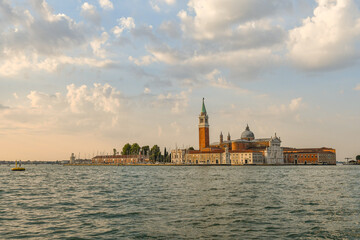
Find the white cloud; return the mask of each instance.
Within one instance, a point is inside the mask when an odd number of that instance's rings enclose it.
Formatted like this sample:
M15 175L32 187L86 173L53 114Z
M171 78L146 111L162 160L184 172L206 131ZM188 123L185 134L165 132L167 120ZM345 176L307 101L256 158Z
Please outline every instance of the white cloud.
M159 6L160 5L162 4L173 5L176 3L176 0L150 0L149 3L153 10L157 12L160 12L161 10Z
M113 9L113 3L109 0L99 0L99 3L102 8L106 10L110 10Z
M67 86L67 101L72 112L77 113L87 113L90 109L96 112L101 112L110 113L115 115L119 114L119 110L121 106L121 93L114 88L108 84L103 85L99 84L94 84L94 88L90 89L85 85L80 86L82 87L77 87L73 84Z
M157 100L153 103L155 105L164 107L168 109L170 108L172 113L175 114L179 114L185 111L188 105L189 97L190 92L191 94L191 89L187 91L183 91L177 94L168 93L167 95L163 94L161 94L157 96Z
M278 63L279 59L275 54L274 56L270 49L262 48L259 49L241 50L229 52L216 52L200 55L195 55L184 62L186 65L194 67L201 69L206 69L220 67L230 69L237 78L240 76L252 76L261 73L261 71L269 67Z
M157 61L153 56L147 55L145 56L143 56L138 59L135 58L131 56L128 57L129 61L130 61L137 65L138 66L146 66L151 64L152 63Z
M170 5L174 5L176 2L176 0L163 0L166 4Z
M151 0L149 3L150 3L150 5L154 11L158 12L162 11L161 10L157 3L154 3L156 2Z
M112 30L113 34L117 37L120 37L124 30L130 30L135 28L136 26L133 18L131 17L126 17L128 18L122 17L121 18L117 20L119 25L115 26Z
M359 91L360 91L360 84L356 84L358 85L353 89Z
M299 98L293 99L291 101L289 105L289 109L292 111L298 110L297 109L301 106L302 102L302 98L300 96Z
M93 58L79 57L71 57L64 55L46 57L42 57L35 53L31 54L19 53L15 53L10 51L5 53L6 59L0 62L0 75L7 76L12 76L16 75L20 73L24 70L39 71L43 70L49 72L53 72L57 70L59 66L68 65L82 66L85 65L95 67L104 67L113 62L110 60L98 60Z
M0 40L0 75L7 76L13 76L18 74L23 70L30 70L34 71L43 70L50 72L57 70L59 66L66 64L95 66L100 67L105 66L112 61L106 59L102 60L96 59L88 50L88 46L92 47L93 53L96 57L105 57L104 51L100 47L104 44L106 36L103 34L101 39L94 39L92 35L97 31L89 29L82 23L78 23L63 13L55 13L47 3L46 1L31 1L32 10L26 10L16 5L11 5L5 2L0 2L0 12L6 12L6 20L0 17L0 20L6 21L6 28L0 27L0 33L2 37ZM88 17L96 15L96 9L90 4L86 2L82 5L82 13Z
M302 98L300 97L299 97L291 100L289 104L273 105L269 106L268 108L268 112L273 114L276 115L284 114L292 112L295 112L300 109L301 106L303 106ZM299 116L296 117L299 118Z
M214 69L213 71L207 74L206 73L206 78L210 85L217 88L230 89L243 93L249 93L249 91L245 89L241 89L241 88L227 81L225 78L218 69Z
M167 64L173 65L181 63L184 59L184 57L180 52L175 49L173 49L166 45L155 48L149 48L148 51L153 55L156 60L156 61L163 62Z
M261 0L246 0L242 1L234 0L229 0L225 1L219 0L190 0L188 4L190 14L184 10L180 11L178 15L182 22L182 27L183 31L198 40L211 39L218 37L222 38L231 36L234 26L243 24L249 21L255 21L273 14L282 9L288 9L291 5L290 1L278 0L263 1ZM195 12L195 16L192 16L191 12Z
M102 47L106 42L108 40L109 36L106 32L104 32L100 35L102 36L99 38L94 39L90 44L93 50L94 55L99 57L101 58L105 58L106 56L106 52Z
M151 93L151 89L146 87L144 90L144 93L147 94Z
M89 20L95 24L99 25L101 19L99 13L97 11L95 6L90 4L87 2L85 2L81 7L81 14L84 18Z
M3 46L3 49L8 49L12 51L22 51L27 50L45 55L53 55L60 54L66 50L85 45L87 36L83 24L79 24L63 13L55 14L45 1L32 1L33 7L32 16L29 10L20 11L21 7L0 4L0 12L7 11L18 13L12 17L11 16L6 28L0 28L2 36L0 42L0 46Z
M288 45L289 51L289 56L298 67L308 70L313 70L330 69L343 67L353 63L355 59L359 58L359 50L356 43L360 36L360 13L357 4L352 0L317 0L318 5L314 11L314 16L306 18L300 27L292 29L289 33L289 41Z
M289 9L291 5L290 1L280 0L261 1L257 0L247 0L243 1L231 0L224 1L218 0L189 0L188 10L181 10L178 14L183 35L181 48L176 45L170 46L163 42L149 45L145 48L156 61L167 64L174 77L181 79L191 79L198 80L215 69L227 72L226 77L238 81L256 78L265 71L277 65L282 61L281 57L286 37L286 31L269 18L278 12ZM159 28L159 32L176 39L182 37L178 22L164 21ZM217 79L217 83L213 81L213 85L224 86L230 82L225 77Z
M98 131L111 128L118 125L126 100L119 91L107 84L94 84L92 88L84 85L78 87L73 84L67 86L67 93L64 95L60 93L50 94L35 91L31 91L27 96L26 100L1 113L0 118L2 122L0 129L9 129L29 131L51 131L52 133L59 131L63 133L69 131L77 132L93 130L91 131Z

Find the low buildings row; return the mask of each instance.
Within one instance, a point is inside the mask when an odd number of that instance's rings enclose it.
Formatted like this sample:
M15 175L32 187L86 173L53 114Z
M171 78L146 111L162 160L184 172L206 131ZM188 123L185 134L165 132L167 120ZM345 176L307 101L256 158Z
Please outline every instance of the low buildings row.
M148 155L144 155L138 154L140 155L103 155L95 156L92 160L92 164L102 164L117 165L121 165L140 164L148 163L150 162L149 157Z

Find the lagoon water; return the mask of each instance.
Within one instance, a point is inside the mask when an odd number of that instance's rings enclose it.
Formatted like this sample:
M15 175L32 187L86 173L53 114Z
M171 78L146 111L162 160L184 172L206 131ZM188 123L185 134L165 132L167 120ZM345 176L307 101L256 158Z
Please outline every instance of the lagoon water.
M26 172L10 172L10 166L2 165L0 169L0 239L164 239L350 239L360 239L360 166L294 166L272 167L255 166L237 167L183 167L109 166L91 166L25 165Z

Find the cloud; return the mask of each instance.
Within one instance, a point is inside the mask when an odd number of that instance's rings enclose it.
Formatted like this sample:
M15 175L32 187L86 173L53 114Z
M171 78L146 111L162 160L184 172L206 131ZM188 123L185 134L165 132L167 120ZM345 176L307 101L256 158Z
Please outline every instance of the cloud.
M289 105L289 109L292 111L298 110L297 109L301 106L302 102L302 98L300 96L299 98L293 99L291 101Z
M101 58L105 58L106 56L106 52L102 47L107 41L109 37L109 35L105 32L104 31L101 35L101 37L99 38L94 39L90 44L93 50L94 55L99 57Z
M126 17L128 18L122 17L121 18L117 20L119 24L112 29L113 34L117 37L120 37L122 34L124 30L129 30L134 29L136 25L135 24L134 19L131 17Z
M10 108L1 104L0 105L0 110L6 109Z
M70 57L65 55L55 56L47 58L43 58L36 53L25 55L27 54L22 53L6 52L4 55L8 57L0 63L0 75L7 76L13 76L18 74L23 70L55 72L60 66L68 65L79 66L88 66L100 68L105 67L111 64L113 62L110 60L98 60L94 58L78 57Z
M156 100L152 104L155 105L162 107L162 108L171 109L171 113L175 114L179 114L185 111L188 105L189 97L190 92L191 94L191 90L187 90L189 91L183 91L177 94L167 93L169 94L162 94L158 95Z
M113 3L109 0L99 0L99 3L102 8L106 10L112 10L113 8Z
M360 36L360 13L357 4L352 0L317 0L318 5L314 11L314 15L303 20L302 26L292 29L289 33L289 43L288 41L289 57L297 67L307 70L318 70L342 68L354 63L355 60L359 58L359 50L356 42Z
M173 21L165 21L163 22L162 22L158 29L160 33L162 33L172 38L179 38L181 35L180 29L178 24Z
M150 3L150 5L154 11L158 12L162 11L161 10L157 3L154 3L156 2L151 0L149 3Z
M101 18L98 12L97 11L95 6L90 4L87 2L85 2L81 7L81 15L86 19L97 25L100 25L101 19Z
M144 93L147 94L151 93L151 89L146 87L144 90Z
M174 5L176 2L176 0L150 0L149 3L153 10L157 12L160 12L161 10L159 6L160 5L164 4L169 5Z
M67 90L66 94L57 93L53 94L49 94L37 91L31 91L27 96L26 100L0 114L0 118L2 121L2 126L0 130L7 127L17 129L28 129L25 131L38 131L67 132L98 131L111 128L118 125L121 118L121 112L125 110L126 100L120 92L108 84L95 84L91 87L84 85L78 87L73 84L67 86Z
M151 48L148 49L148 53L149 51L157 61L172 65L178 64L185 59L181 52L180 52L175 49L170 48L168 45L164 45L160 46Z
M178 40L177 44L168 44L162 39L153 38L153 43L146 46L148 60L166 64L167 73L176 79L191 81L198 81L215 69L226 73L227 81L234 80L239 81L256 78L265 71L271 69L282 61L280 53L283 49L287 34L285 30L274 21L269 18L280 11L285 11L291 8L291 2L282 0L273 0L264 2L257 0L253 1L247 0L243 1L229 0L225 1L215 0L189 0L188 10L181 10L178 14L180 25L174 21L164 21L157 30L168 37ZM145 65L151 61L137 60L136 65Z
M356 84L358 85L354 88L354 90L359 91L360 91L360 84Z
M246 1L230 0L225 1L219 0L190 0L188 4L190 14L184 10L180 11L178 15L182 22L182 27L183 31L192 37L199 40L212 39L219 37L221 38L230 36L232 34L234 26L240 25L252 21L262 19L284 9L289 9L291 5L290 1L280 0L271 0L266 2L259 0L244 0ZM192 16L191 12L194 12L195 16Z
M153 56L147 55L145 56L143 56L138 59L135 58L131 56L128 57L129 61L133 62L134 63L138 66L146 66L151 64L152 63L157 61Z
M76 23L73 19L62 13L54 14L53 11L45 1L33 1L34 12L39 14L32 16L29 11L21 16L21 25L17 27L15 22L10 25L15 31L7 31L4 37L6 48L9 48L13 50L22 51L25 49L34 50L39 54L50 55L61 54L62 51L83 45L86 41L86 36L84 27L80 24Z
M66 64L97 66L104 66L111 62L110 60L99 60L95 57L104 57L104 53L100 48L104 41L104 35L101 42L91 35L96 35L96 30L88 29L82 22L78 23L63 13L55 13L47 3L48 2L36 0L31 2L32 10L26 10L16 5L11 5L4 1L0 2L0 12L6 12L7 19L0 18L6 22L6 28L0 28L0 33L2 37L0 40L0 74L4 76L11 76L19 74L23 69L36 71L41 70L52 72L58 69L58 66ZM82 6L82 13L88 17L97 15L93 6L85 2ZM93 49L93 53L87 51L88 45Z
M214 70L206 75L206 79L210 84L212 86L217 88L230 89L243 93L249 93L249 91L245 89L241 89L241 88L235 85L230 82L228 82L218 69L214 69Z
M169 5L174 5L176 2L176 0L161 0L164 2Z
M269 106L268 108L268 112L273 114L278 115L288 113L295 112L300 109L301 106L303 106L302 99L303 98L299 97L291 100L289 104L273 105Z

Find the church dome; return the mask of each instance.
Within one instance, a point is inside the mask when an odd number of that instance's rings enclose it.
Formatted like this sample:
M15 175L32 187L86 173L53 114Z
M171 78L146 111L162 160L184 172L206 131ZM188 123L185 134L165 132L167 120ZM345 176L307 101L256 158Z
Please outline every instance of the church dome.
M256 139L255 138L254 134L250 129L248 125L247 126L245 130L241 135L241 139L252 140Z

